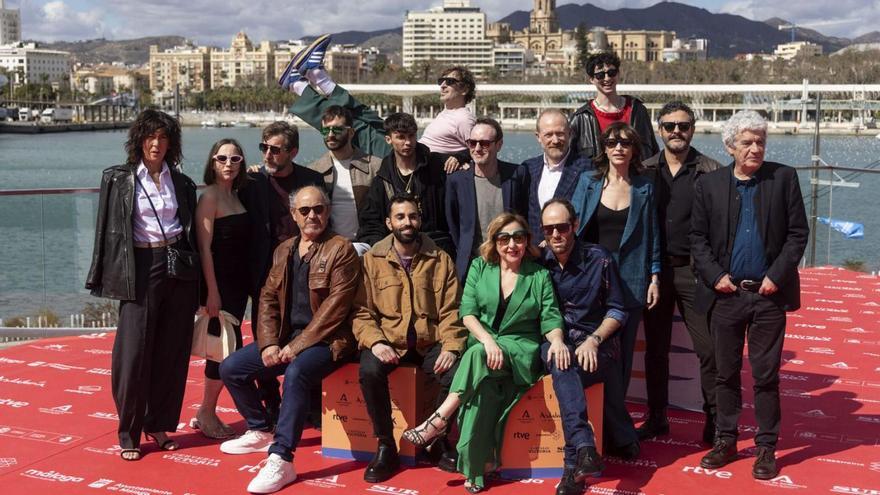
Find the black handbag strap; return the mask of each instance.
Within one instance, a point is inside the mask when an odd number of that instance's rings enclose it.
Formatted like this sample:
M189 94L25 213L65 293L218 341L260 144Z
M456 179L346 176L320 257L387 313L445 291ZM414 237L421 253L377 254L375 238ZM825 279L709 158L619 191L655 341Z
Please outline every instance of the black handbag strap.
M164 240L167 244L168 240L165 233L162 225L161 220L148 192L146 190L135 172L135 178L141 188L144 192L153 211L155 216Z

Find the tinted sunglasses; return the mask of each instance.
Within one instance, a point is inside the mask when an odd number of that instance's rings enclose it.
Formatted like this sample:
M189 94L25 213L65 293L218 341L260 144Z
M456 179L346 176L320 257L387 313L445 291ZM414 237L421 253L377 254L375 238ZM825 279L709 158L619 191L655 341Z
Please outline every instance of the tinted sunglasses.
M607 77L612 78L617 76L620 70L612 68L604 71L598 71L593 74L594 78L601 80L605 79Z
M481 140L467 139L465 142L470 149L475 149L478 144L483 148L487 148L493 144L497 142L497 140Z
M685 121L683 122L661 122L660 125L663 130L667 132L673 132L677 126L681 132L687 132L691 129L692 125L690 122Z
M324 213L326 206L322 204L311 206L303 206L295 209L304 217L307 217L313 210L316 215L320 215Z
M621 139L612 138L605 140L604 145L607 148L612 148L610 149L616 148L619 144L625 148L632 147L633 141L629 139Z
M273 155L278 155L282 150L280 146L270 145L266 143L260 143L258 146L261 153L265 153L267 150Z
M340 135L345 133L351 127L347 126L325 126L320 129L321 134L325 137L331 134L336 135Z
M459 83L462 82L458 79L450 77L441 77L437 79L437 84L442 86L444 83L448 86L451 86Z
M524 244L527 240L527 232L524 230L518 230L513 232L499 232L495 234L494 239L496 243L504 245L509 243L512 238L515 244Z
M560 223L558 224L543 225L542 230L545 236L552 236L554 233L554 231L557 231L561 234L566 234L570 232L573 226L569 223Z
M238 164L243 161L243 157L239 155L224 155L218 154L213 157L215 161L226 163Z

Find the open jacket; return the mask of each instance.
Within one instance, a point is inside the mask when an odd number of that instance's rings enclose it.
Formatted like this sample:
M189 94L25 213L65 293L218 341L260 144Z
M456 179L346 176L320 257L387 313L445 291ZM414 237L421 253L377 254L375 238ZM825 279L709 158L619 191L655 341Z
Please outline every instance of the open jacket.
M350 176L357 211L361 211L366 206L366 198L370 185L382 162L381 158L367 154L355 147L351 160ZM329 151L307 166L311 170L322 175L326 192L331 198L337 179L337 174Z
M336 361L355 350L354 339L349 324L349 315L361 275L360 261L351 243L341 236L326 231L320 238L312 244L302 261L309 263L309 297L313 317L304 330L286 344L293 352L294 356L320 342L328 344ZM296 236L280 244L274 252L273 264L260 295L259 306L259 321L256 337L260 351L271 345L284 345L292 335L288 315L289 265L293 256L293 249L297 249L300 237Z
M572 148L580 155L591 159L596 157L599 153L599 139L602 132L597 118L591 104L592 99L573 113L570 119L572 138ZM630 124L638 134L642 141L641 154L642 159L655 155L660 150L655 138L652 122L649 113L643 103L637 98L629 96L624 96L632 101L632 106Z
M411 274L407 274L400 262L392 243L393 236L390 235L372 247L363 257L363 278L355 299L352 324L352 329L360 348L367 349L380 342L390 345L401 356L407 352L407 332L412 324L417 334L416 351L423 355L439 341L443 350L462 354L468 333L459 320L459 287L452 259L424 234L420 234L420 247L412 262Z
M523 162L530 176L528 199L528 212L527 221L532 232L532 243L538 245L545 239L541 227L541 212L543 205L539 204L538 191L544 168L544 154L528 159ZM592 171L595 167L590 158L578 155L573 148L570 148L565 162L561 178L552 197L554 198L571 199L577 185L579 178L584 171Z
M135 300L135 267L132 217L135 198L135 180L137 165L125 164L110 167L103 170L95 229L95 238L91 265L86 281L85 286L94 296L120 300ZM178 206L177 216L184 231L184 237L192 250L198 249L193 227L196 204L196 185L190 178L178 170L176 166L169 166Z

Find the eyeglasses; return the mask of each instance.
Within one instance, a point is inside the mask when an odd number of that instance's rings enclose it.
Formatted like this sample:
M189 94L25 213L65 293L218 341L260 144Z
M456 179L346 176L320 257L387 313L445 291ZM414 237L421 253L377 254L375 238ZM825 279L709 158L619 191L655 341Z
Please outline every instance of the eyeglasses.
M513 232L499 232L495 234L494 239L497 244L506 245L512 238L515 244L524 244L527 239L527 232L524 230L518 230Z
M625 148L631 147L633 145L633 141L629 139L620 139L610 138L604 141L604 147L611 149L615 148L619 145Z
M467 139L465 142L470 149L475 149L478 144L483 148L487 148L493 144L497 142L497 140L481 140Z
M616 77L620 70L613 68L612 69L608 69L604 71L598 71L593 74L593 77L599 80L603 80L607 77L612 78Z
M270 145L266 143L260 143L258 146L261 153L266 153L267 149L272 155L276 155L283 151L281 147L274 145Z
M243 161L243 157L239 155L222 155L218 154L213 157L214 160L219 162L237 164Z
M340 135L344 133L352 127L349 126L326 126L322 127L320 131L323 136L326 137L331 134L336 135Z
M692 126L691 122L683 121L685 122L660 122L660 125L664 131L669 132L673 132L677 126L681 132L688 132Z
M316 215L320 215L324 213L326 206L322 204L311 206L303 206L295 209L304 217L308 217L311 212L314 211Z
M561 234L566 234L570 232L573 226L569 223L560 223L558 224L543 225L542 230L545 236L552 236L554 233L554 231L557 231Z
M448 86L452 86L461 82L460 80L452 77L440 77L437 81L438 86L442 86L444 83Z

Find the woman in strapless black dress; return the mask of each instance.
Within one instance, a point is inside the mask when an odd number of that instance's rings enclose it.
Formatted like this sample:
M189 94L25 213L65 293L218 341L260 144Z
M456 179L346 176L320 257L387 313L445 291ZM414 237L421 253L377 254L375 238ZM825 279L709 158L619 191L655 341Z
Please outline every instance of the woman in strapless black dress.
M214 144L205 167L204 180L207 186L200 198L196 212L197 235L204 277L203 304L208 315L217 318L221 309L241 321L244 315L247 303L249 282L247 256L250 227L248 214L238 197L238 190L246 184L245 161L241 146L234 139L223 139ZM205 391L204 398L196 416L190 424L209 438L228 438L235 432L216 416L217 399L223 386L219 373L219 362L207 360L205 370ZM241 325L235 325L236 349L242 347Z

